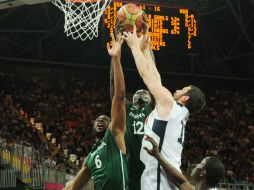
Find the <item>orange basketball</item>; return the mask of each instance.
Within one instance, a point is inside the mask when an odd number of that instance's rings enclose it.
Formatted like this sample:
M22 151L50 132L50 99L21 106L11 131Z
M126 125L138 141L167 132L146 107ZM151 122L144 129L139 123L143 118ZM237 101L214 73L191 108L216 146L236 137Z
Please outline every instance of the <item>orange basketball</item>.
M137 31L141 31L142 27L143 29L146 21L146 19L145 12L138 6L134 4L127 4L120 8L117 14L117 27L122 31L132 32L134 24L136 25L137 29Z

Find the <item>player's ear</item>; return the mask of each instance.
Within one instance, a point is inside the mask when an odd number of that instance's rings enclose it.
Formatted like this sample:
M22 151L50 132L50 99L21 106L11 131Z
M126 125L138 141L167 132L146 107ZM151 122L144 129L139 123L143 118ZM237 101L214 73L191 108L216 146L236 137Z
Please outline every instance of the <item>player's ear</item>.
M186 95L184 95L181 97L181 101L184 103L188 103L186 102L188 101L190 97Z
M206 176L206 170L201 170L200 175L200 177L202 177Z

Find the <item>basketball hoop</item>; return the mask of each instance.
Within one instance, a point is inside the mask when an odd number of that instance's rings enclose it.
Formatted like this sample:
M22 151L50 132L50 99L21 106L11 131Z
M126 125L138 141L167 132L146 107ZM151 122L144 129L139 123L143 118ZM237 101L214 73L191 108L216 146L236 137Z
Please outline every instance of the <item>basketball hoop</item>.
M75 40L79 38L84 42L87 38L91 40L95 37L98 37L98 28L100 19L104 11L108 6L110 4L111 0L52 0L53 4L55 5L63 11L65 15L65 21L64 30L68 37L69 36L70 36Z

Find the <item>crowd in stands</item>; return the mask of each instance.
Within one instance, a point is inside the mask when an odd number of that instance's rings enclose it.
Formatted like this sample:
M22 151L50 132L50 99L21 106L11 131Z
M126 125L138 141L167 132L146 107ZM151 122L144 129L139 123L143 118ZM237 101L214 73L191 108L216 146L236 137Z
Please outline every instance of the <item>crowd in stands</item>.
M109 86L96 86L95 82L88 81L81 78L48 76L44 75L38 76L20 76L17 74L0 74L0 138L5 139L9 143L17 143L32 147L46 157L44 163L74 174L79 169L90 150L93 143L92 128L93 122L98 115L103 114L110 115ZM206 156L212 155L216 155L222 159L226 168L226 176L225 180L228 182L243 182L254 183L254 93L248 93L222 90L218 91L213 91L206 91L207 103L206 108L199 114L192 117L186 127L185 134L185 141L183 155L183 169L187 169L188 163L197 163ZM32 127L31 118L38 122L42 123L43 129L43 133ZM77 155L73 162L70 159L70 155ZM55 141L51 142L54 137Z
M254 182L254 119L254 93L243 93L221 90L207 93L207 104L204 110L199 114L190 119L185 132L186 135L183 156L186 163L189 159L193 163L198 163L202 157L212 155L220 157L224 162L226 170L226 180L229 182L239 182L243 181L248 182Z
M51 165L56 162L58 167L67 169L71 173L75 173L75 171L87 155L93 144L92 127L92 123L97 116L101 114L109 114L110 108L109 95L109 91L102 88L97 89L93 85L91 88L80 79L78 80L71 77L61 78L56 78L48 76L41 76L25 77L14 75L2 75L0 79L1 93L1 101L2 105L1 117L5 118L1 126L3 129L8 128L8 131L0 132L0 136L7 137L13 141L25 145L29 145L38 150L47 158L47 163L52 159ZM30 132L36 130L26 125L31 125L30 118L34 118L35 122L39 122L43 124L43 133L46 138L39 138ZM80 163L73 164L68 157L72 154L76 155ZM54 146L51 141L47 140L47 133L50 133L50 139L55 139ZM16 124L13 131L12 122ZM33 139L25 138L31 135ZM16 120L19 120L17 125ZM25 137L21 138L23 134Z

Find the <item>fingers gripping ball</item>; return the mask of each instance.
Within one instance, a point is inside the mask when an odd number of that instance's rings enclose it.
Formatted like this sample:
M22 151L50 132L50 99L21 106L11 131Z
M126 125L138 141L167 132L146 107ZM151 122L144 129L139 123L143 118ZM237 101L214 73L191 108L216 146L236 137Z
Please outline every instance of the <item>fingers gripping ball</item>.
M117 14L117 26L120 30L120 32L126 31L127 32L132 32L134 24L136 25L137 29L137 31L142 31L140 30L145 29L146 22L147 20L145 14L145 12L138 6L134 4L127 4L120 8Z

